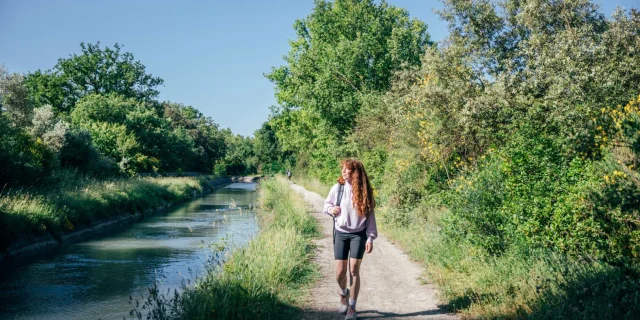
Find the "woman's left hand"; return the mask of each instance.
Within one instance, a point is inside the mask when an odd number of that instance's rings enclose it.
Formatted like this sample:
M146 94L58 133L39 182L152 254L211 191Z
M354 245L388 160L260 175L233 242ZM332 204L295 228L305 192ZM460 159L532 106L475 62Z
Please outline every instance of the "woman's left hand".
M371 253L373 249L373 242L366 242L365 251L367 253Z

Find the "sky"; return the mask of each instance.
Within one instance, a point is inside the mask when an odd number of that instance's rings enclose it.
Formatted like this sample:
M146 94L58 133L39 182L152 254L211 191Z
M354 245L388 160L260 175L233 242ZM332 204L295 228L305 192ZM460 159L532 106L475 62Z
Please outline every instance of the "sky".
M80 43L100 43L109 47L118 42L123 46L123 51L130 52L145 65L147 72L165 80L159 89L161 102L167 100L193 106L224 128L230 128L234 133L249 137L267 120L270 106L276 104L273 84L263 76L273 67L283 65L283 57L289 50L288 40L294 39L293 22L306 16L313 10L313 0L273 0L269 1L227 0L196 1L128 0L91 1L87 0L0 0L0 64L4 64L11 72L25 73L53 68L58 59L80 52ZM439 41L447 36L446 24L432 11L442 7L441 2L434 0L387 0L389 4L407 9L411 16L426 22L432 40ZM609 16L617 5L627 8L640 8L640 0L597 0L602 12Z

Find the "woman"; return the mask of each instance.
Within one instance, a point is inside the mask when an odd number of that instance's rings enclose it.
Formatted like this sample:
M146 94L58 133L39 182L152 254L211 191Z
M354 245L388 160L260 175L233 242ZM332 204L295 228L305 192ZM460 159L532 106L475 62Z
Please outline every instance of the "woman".
M359 271L364 253L371 253L373 249L373 241L377 236L377 230L374 212L375 203L372 189L362 162L355 159L349 159L342 162L342 175L338 180L338 184L334 185L325 201L324 212L334 218L334 252L336 263L336 275L338 284L340 288L340 312L346 313L345 319L357 319L356 306L361 281ZM351 287L347 289L347 262L349 262L350 275L352 280Z

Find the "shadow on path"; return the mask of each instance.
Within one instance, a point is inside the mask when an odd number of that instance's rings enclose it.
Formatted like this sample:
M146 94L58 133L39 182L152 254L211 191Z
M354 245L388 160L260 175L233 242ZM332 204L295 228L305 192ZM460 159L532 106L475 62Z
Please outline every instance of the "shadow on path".
M446 309L427 310L418 312L402 313L379 311L381 310L364 309L366 310L358 310L358 319L439 319L439 316L447 317L451 315ZM344 319L344 315L336 311L322 311L308 310L303 319L319 319L323 320L334 319Z

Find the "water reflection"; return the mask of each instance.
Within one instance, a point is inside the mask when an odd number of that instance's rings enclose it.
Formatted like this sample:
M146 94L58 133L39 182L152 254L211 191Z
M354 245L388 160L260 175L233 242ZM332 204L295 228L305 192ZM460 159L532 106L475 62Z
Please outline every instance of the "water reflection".
M151 217L124 230L85 242L66 246L49 256L36 259L27 264L0 271L0 319L121 319L129 314L129 296L139 297L146 292L146 288L156 281L165 289L178 287L180 283L202 272L204 263L212 256L207 246L224 238L232 245L243 245L258 229L252 209L256 204L255 183L235 183L208 195L179 206L169 212Z

